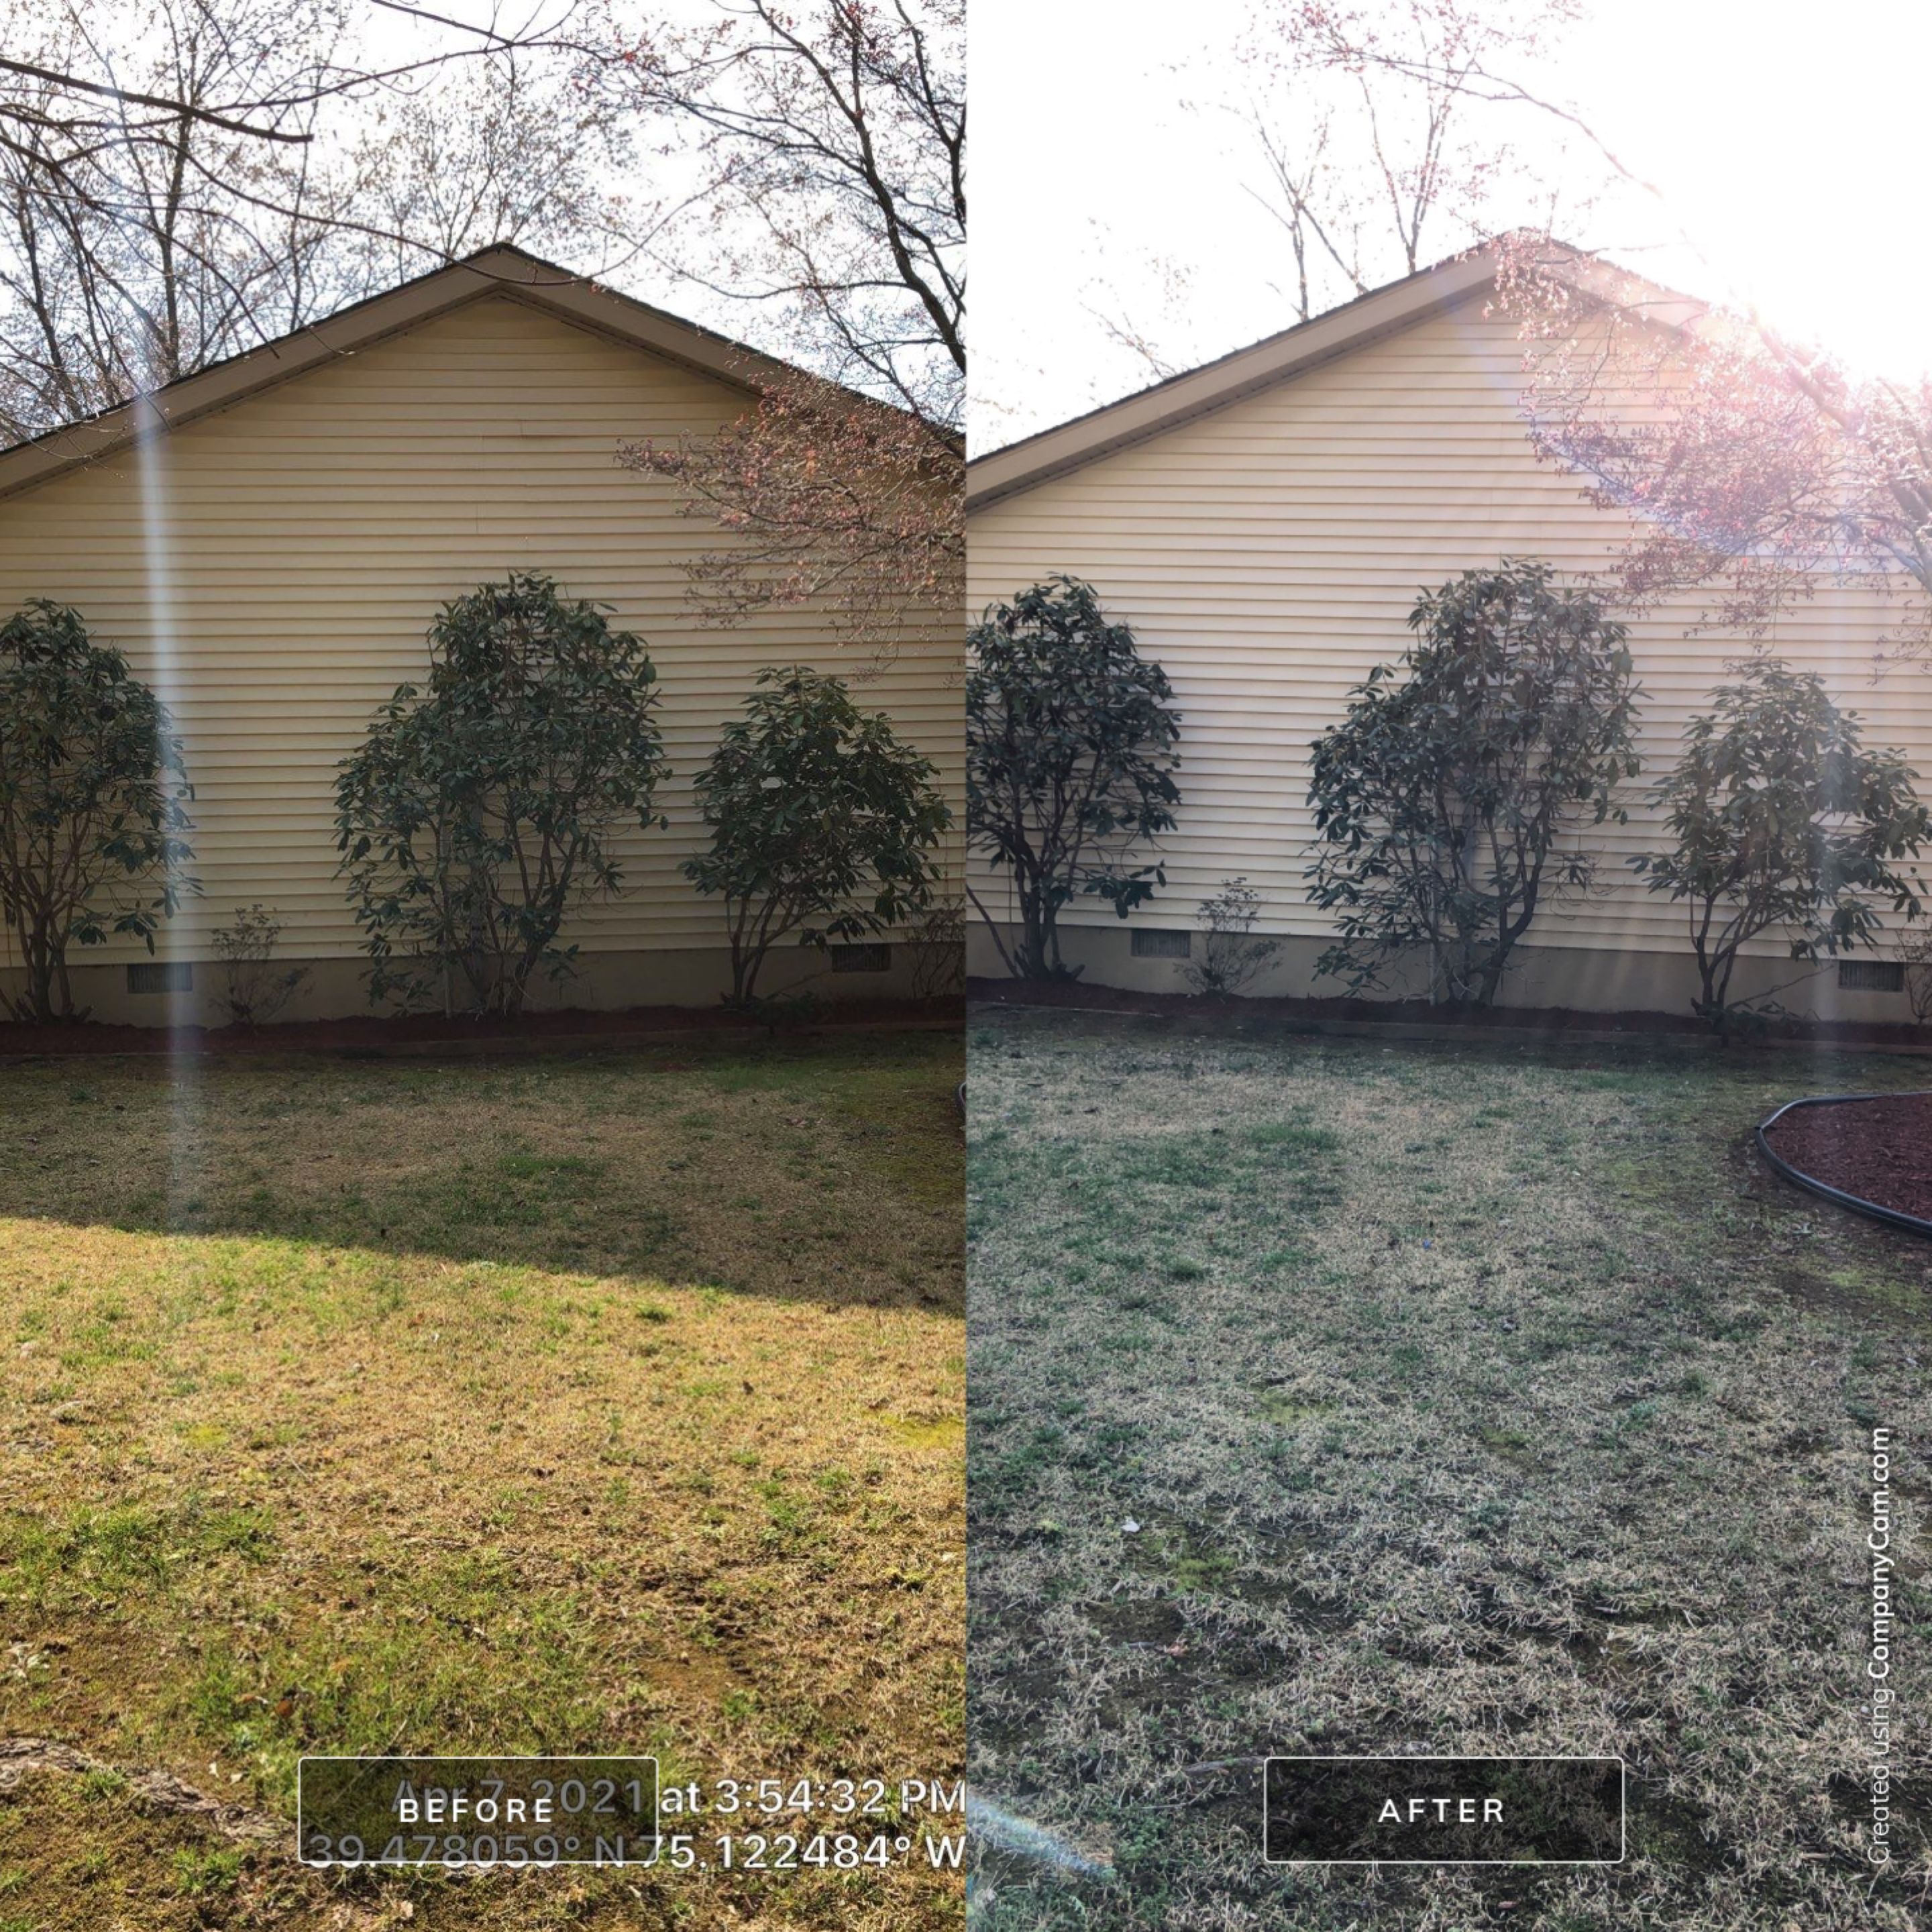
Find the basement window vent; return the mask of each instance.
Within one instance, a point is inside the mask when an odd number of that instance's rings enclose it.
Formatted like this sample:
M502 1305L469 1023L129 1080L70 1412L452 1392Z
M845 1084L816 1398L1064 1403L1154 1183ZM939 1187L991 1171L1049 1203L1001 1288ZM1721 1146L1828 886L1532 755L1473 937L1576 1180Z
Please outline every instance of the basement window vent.
M1838 962L1838 985L1840 990L1895 993L1904 991L1904 970L1903 962L1895 961L1844 959Z
M834 973L884 973L891 969L891 946L887 943L868 942L833 945L830 948L831 969Z
M194 984L192 962L146 962L129 964L127 968L127 990L130 994L160 994L192 992Z
M1138 958L1183 959L1191 958L1191 933L1189 930L1136 928L1131 933L1131 955Z

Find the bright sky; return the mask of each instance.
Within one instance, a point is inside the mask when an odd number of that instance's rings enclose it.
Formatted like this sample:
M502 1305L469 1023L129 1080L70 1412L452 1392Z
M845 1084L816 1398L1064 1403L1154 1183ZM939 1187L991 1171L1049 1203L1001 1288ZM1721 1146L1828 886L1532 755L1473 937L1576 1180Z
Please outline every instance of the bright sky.
M1126 317L1183 368L1271 332L1294 320L1280 292L1287 250L1246 190L1264 180L1256 138L1229 113L1248 86L1232 51L1256 9L1240 0L972 0L970 89L974 121L972 217L974 448L994 448L1147 384L1151 368L1111 340L1100 317ZM1676 286L1756 303L1783 328L1821 340L1859 368L1909 376L1932 369L1932 263L1915 213L1924 163L1923 76L1932 69L1932 4L1905 0L1821 7L1814 0L1593 0L1592 18L1570 36L1549 79L1631 167L1664 191L1669 211L1630 196L1558 230ZM1541 116L1514 110L1527 142L1550 137Z
M667 130L656 128L641 134L635 166L610 185L626 197L634 225L606 242L604 256L572 260L566 266L602 277L628 293L739 339L754 340L764 322L757 310L673 271L637 244L654 236L656 214L684 205L704 176L691 156L672 152ZM375 70L482 44L462 28L490 28L507 37L539 36L568 18L569 0L421 0L423 19L366 4L356 17L352 55L364 70ZM718 0L619 0L610 12L613 26L601 23L595 11L574 29L587 39L709 24L718 15ZM434 71L405 86L434 88L438 80ZM453 77L463 72L460 62L446 70Z

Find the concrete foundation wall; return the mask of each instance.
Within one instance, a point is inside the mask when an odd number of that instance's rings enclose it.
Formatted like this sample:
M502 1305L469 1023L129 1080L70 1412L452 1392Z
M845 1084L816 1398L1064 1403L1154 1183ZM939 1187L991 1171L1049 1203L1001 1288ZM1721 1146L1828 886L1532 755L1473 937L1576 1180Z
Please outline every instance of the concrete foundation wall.
M1520 945L1498 1004L1516 1009L1565 1008L1586 1011L1689 1012L1700 986L1694 959L1684 952L1533 946ZM1741 959L1730 991L1736 1000L1774 997L1788 1012L1806 1018L1910 1024L1914 1018L1906 994L1840 988L1836 962L1810 963L1772 956ZM1184 932L1138 916L1131 922L1060 926L1062 954L1088 983L1131 991L1168 994L1189 992L1181 959L1136 956L1131 938L1136 929ZM1317 981L1313 967L1328 942L1312 937L1288 936L1268 968L1243 991L1248 997L1337 998L1346 992L1344 982L1330 976ZM977 977L1004 978L1007 971L985 925L975 922L968 938L968 970ZM1426 997L1425 974L1403 983L1395 980L1378 998ZM1202 936L1196 931L1187 934L1193 958L1200 957Z
M575 974L558 983L538 979L532 986L529 1004L532 1011L572 1009L615 1012L638 1006L706 1007L716 1005L730 986L729 956L725 948L613 952L580 956ZM89 962L84 955L70 967L76 1005L99 1022L158 1027L227 1024L225 968L215 959L191 959L190 991L133 993L125 962ZM826 1003L908 997L926 989L919 971L919 946L894 942L887 971L834 972L823 952L782 945L767 958L758 990L770 996L808 991ZM368 994L366 962L357 958L291 959L274 961L276 972L302 966L307 976L274 1016L278 1022L343 1018L396 1010L393 1002L373 1007ZM13 996L22 983L18 969L0 968L0 991Z

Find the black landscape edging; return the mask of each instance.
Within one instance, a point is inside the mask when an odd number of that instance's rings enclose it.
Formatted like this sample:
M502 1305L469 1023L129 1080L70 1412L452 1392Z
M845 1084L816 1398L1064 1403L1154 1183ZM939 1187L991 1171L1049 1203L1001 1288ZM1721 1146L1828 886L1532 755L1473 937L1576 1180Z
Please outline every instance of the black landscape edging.
M1898 1097L1893 1094L1869 1094L1808 1096L1785 1103L1756 1126L1755 1136L1759 1150L1774 1171L1791 1182L1838 1205L1920 1236L1932 1238L1932 1221L1876 1203L1828 1184L1804 1172L1778 1155L1769 1144L1767 1132L1786 1115L1798 1108Z

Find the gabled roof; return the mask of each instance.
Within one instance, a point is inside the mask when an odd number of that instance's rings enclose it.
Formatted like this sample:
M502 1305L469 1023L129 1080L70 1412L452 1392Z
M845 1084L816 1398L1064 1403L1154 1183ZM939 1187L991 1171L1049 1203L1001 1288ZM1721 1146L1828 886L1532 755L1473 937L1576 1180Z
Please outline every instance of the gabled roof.
M978 510L1276 385L1490 291L1496 284L1497 249L1487 243L1429 267L1227 356L974 460L968 467L967 508ZM1642 310L1653 320L1674 326L1694 326L1708 312L1704 304L1628 273L1583 251L1555 243L1541 266L1574 285L1580 294Z
M331 316L179 379L154 393L0 451L0 499L35 486L64 471L110 455L158 429L176 428L471 302L491 296L507 296L576 325L708 375L752 394L790 372L786 364L728 338L613 290L510 244L496 244L338 311Z

